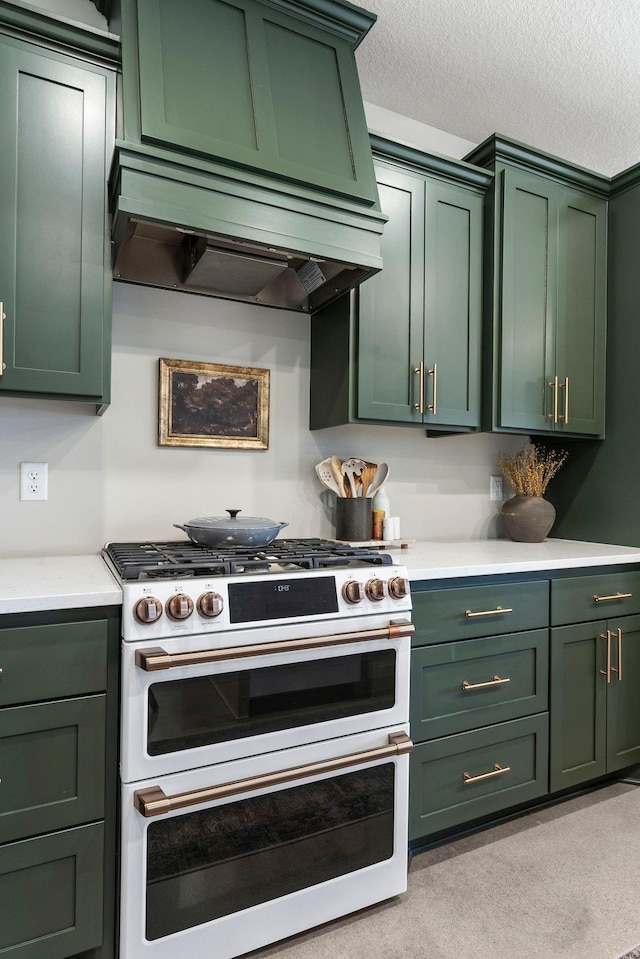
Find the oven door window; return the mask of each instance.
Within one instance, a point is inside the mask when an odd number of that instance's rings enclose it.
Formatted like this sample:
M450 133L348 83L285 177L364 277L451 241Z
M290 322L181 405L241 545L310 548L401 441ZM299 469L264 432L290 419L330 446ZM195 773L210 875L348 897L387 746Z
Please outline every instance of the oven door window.
M396 671L396 651L392 648L337 657L316 659L289 664L250 668L236 671L168 681L151 685L148 692L148 723L147 752L152 756L255 736L281 730L393 708L395 701Z
M147 832L146 940L154 940L272 900L386 860L393 856L395 764L387 763L352 772L151 823Z

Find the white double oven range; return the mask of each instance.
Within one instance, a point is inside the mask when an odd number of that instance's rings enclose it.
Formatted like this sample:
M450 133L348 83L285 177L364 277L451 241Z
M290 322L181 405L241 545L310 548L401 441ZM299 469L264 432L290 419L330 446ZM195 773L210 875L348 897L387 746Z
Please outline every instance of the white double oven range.
M323 540L282 540L257 552L236 547L216 551L186 542L108 544L102 554L123 587L121 729L121 806L120 959L229 959L406 890L409 727L408 723L411 598L405 569L379 550L354 549Z

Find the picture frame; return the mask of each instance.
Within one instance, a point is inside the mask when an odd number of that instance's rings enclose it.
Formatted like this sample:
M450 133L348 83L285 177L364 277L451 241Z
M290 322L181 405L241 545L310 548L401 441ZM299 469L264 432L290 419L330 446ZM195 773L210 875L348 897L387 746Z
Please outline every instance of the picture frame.
M158 446L267 449L269 441L269 409L270 373L269 369L163 358L159 359L159 385Z

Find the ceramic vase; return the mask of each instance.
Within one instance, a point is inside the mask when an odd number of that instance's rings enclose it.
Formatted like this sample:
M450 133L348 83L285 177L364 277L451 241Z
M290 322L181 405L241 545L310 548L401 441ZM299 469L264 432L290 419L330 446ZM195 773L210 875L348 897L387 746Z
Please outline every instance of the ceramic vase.
M556 518L556 512L553 505L541 496L535 496L515 495L504 503L501 511L504 527L511 540L519 542L542 542L550 531Z

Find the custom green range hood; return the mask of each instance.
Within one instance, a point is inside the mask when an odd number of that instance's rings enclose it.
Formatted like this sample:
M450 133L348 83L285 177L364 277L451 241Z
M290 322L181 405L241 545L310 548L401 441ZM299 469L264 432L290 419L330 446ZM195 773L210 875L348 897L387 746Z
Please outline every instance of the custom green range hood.
M380 211L370 146L355 63L354 49L375 21L374 16L344 0L122 0L113 16L122 37L122 110L110 185L114 248L114 276L119 279L311 313L381 269L381 236L386 217Z

